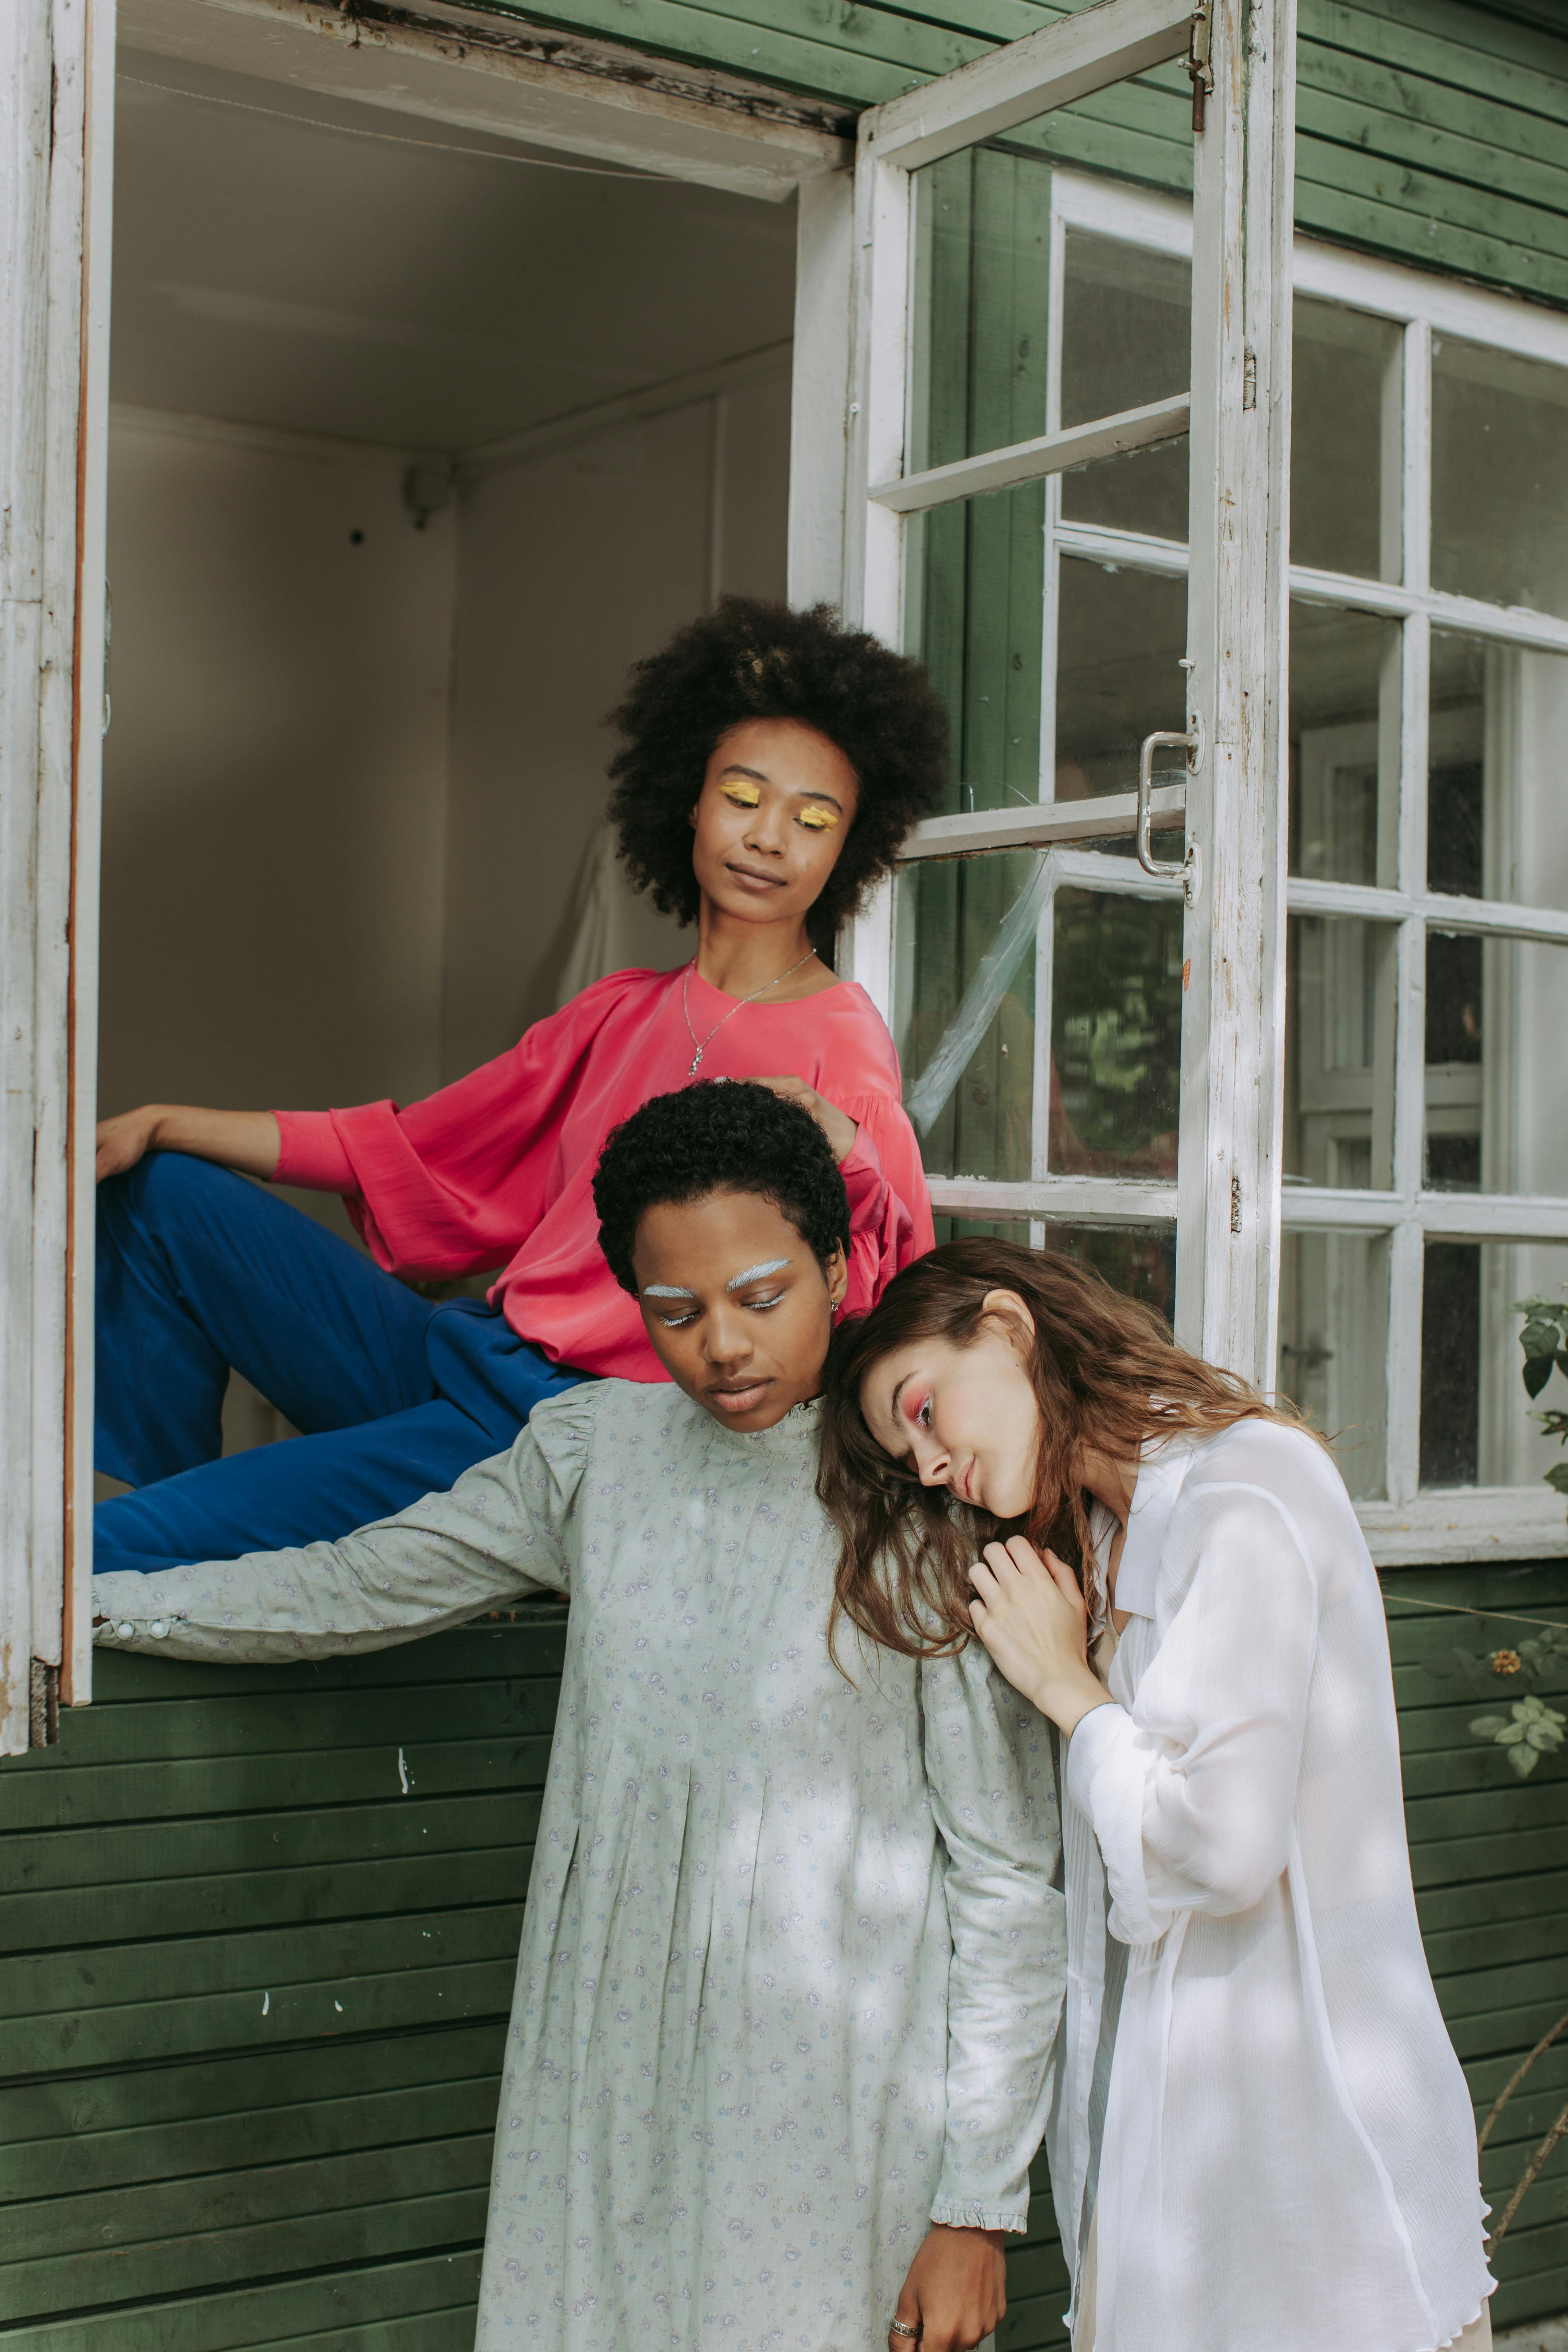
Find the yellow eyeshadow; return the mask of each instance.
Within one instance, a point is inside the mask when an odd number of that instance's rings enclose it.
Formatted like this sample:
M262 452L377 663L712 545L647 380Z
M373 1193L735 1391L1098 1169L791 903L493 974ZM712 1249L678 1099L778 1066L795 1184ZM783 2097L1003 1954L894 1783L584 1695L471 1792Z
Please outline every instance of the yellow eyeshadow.
M804 828L815 830L826 830L836 826L840 821L837 814L824 809L813 808L801 812L796 820Z
M723 782L720 787L726 797L735 805L752 809L760 803L760 790L755 784L736 780Z

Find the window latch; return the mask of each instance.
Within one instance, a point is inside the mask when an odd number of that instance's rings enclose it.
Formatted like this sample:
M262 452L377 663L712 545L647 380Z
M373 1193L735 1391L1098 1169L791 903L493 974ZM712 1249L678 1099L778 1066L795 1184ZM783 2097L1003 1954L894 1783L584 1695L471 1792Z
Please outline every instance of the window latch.
M1144 738L1140 749L1136 818L1136 850L1140 866L1152 877L1182 880L1186 904L1194 905L1201 881L1201 866L1197 844L1190 839L1184 857L1179 861L1160 860L1153 856L1151 838L1152 819L1152 802L1153 760L1157 749L1181 747L1186 751L1189 773L1200 767L1203 754L1202 718L1194 716L1190 732L1158 730Z
M1205 127L1205 106L1206 95L1214 87L1211 48L1212 36L1211 0L1196 0L1193 16L1186 69L1192 80L1192 129L1195 134L1201 134Z

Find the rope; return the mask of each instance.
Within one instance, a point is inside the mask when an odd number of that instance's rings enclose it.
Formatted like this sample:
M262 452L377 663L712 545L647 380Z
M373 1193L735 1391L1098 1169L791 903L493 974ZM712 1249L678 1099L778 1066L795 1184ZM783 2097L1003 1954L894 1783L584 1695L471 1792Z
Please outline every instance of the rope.
M1541 1627L1560 1633L1568 1633L1568 1622L1542 1619L1499 1610L1487 1610L1421 1597L1384 1591L1385 1601L1397 1601L1406 1605L1453 1613L1458 1613L1506 1622Z
M339 135L378 141L446 154L466 156L514 165L616 180L654 182L668 185L680 184L667 174L581 164L454 144L444 141L419 140L384 131L345 125L153 80L122 71L116 79L130 84L204 103L216 105Z

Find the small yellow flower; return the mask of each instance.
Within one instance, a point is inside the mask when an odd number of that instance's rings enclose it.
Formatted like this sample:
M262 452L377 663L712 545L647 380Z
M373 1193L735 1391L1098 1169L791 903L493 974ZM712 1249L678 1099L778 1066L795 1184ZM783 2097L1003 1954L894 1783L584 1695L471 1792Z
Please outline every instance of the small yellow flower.
M1500 1675L1511 1675L1521 1671L1522 1662L1518 1652L1512 1649L1501 1648L1493 1653L1490 1660L1491 1671Z

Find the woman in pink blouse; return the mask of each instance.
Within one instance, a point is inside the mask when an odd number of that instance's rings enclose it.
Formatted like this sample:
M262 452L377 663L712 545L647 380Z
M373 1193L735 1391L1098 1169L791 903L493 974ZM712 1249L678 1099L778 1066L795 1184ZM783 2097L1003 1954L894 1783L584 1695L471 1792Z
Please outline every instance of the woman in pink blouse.
M629 875L661 908L698 925L696 957L674 974L622 971L593 984L502 1056L423 1102L325 1112L225 1112L153 1104L104 1121L99 1130L98 1467L138 1490L98 1507L96 1569L145 1570L339 1537L451 1483L473 1463L509 1447L536 1402L585 1377L663 1378L637 1315L599 1255L590 1181L605 1137L631 1110L694 1076L760 1078L805 1103L830 1138L853 1212L848 1311L865 1312L900 1266L932 1244L929 1201L891 1039L869 1000L817 953L892 861L910 825L937 802L946 761L943 715L920 669L832 617L729 598L636 671L622 709L612 815ZM232 1366L305 1433L299 1441L220 1459L222 1396ZM368 1258L242 1176L342 1194ZM447 1277L501 1268L486 1299L430 1303L395 1276Z

